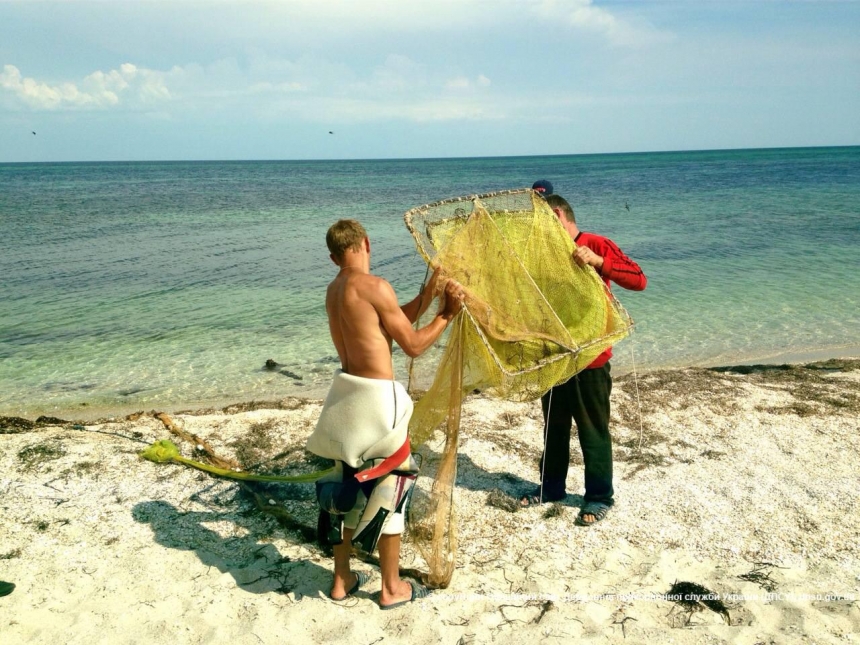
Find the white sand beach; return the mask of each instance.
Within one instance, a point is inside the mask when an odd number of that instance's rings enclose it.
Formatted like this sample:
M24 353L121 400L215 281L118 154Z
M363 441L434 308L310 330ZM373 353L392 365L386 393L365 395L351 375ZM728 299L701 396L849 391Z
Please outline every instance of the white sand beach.
M302 449L320 411L320 401L293 399L157 417L152 412L88 422L2 419L0 430L0 579L16 583L14 593L0 599L0 643L27 643L296 643L408 643L412 645L512 642L813 644L860 643L860 413L860 360L833 360L813 365L671 370L618 377L612 394L616 505L604 521L588 529L573 525L582 498L572 493L560 504L517 510L511 501L536 481L541 444L540 404L502 402L479 395L469 397L464 405L455 500L459 521L457 564L451 586L394 611L381 611L374 598L380 576L374 564L355 559L355 568L371 573L370 583L342 604L327 599L332 562L312 539L317 515L312 484L245 486L183 466L143 461L137 454L157 439L171 438L186 457L204 458L207 450L254 472L303 473L326 466ZM725 614L700 605L694 612L666 596L675 583L693 583L719 595ZM581 492L581 465L575 445L567 490ZM424 563L407 537L402 566L421 569ZM169 423L198 439L182 440L168 430ZM431 441L426 449L431 460L441 447Z

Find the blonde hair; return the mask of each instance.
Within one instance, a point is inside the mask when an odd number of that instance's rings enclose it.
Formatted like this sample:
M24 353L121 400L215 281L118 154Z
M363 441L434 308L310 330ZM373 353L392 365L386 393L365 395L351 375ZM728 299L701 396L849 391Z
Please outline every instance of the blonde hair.
M366 231L358 221L353 219L344 219L337 222L329 228L326 237L326 243L330 252L336 259L341 260L347 250L358 250L361 244L367 237Z

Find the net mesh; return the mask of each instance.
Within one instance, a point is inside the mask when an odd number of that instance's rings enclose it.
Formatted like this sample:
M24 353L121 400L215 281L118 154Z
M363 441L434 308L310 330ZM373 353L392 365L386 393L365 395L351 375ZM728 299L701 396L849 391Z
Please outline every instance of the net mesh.
M463 309L452 326L431 386L416 404L409 429L413 446L422 446L440 427L444 433L444 447L439 458L425 460L431 466L432 487L428 494L414 496L409 522L410 536L430 568L423 581L434 589L447 587L453 574L457 541L453 495L462 397L476 389L510 400L526 401L538 398L557 383L564 382L591 363L603 351L628 334L633 322L592 267L580 267L571 259L575 245L544 199L528 188L445 200L410 210L403 217L427 265L442 266L445 276L462 283L466 296ZM410 390L415 388L414 376L422 358L410 364Z

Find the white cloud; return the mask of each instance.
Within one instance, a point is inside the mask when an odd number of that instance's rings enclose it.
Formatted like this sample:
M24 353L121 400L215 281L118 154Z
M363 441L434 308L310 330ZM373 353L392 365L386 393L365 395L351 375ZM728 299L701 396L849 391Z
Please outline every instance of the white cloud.
M63 102L80 105L93 101L92 97L82 94L74 84L64 83L52 87L44 83L40 83L33 79L22 77L18 68L12 65L4 65L3 71L0 75L0 88L14 94L24 102L32 106L50 109L58 107Z
M408 90L423 84L425 72L422 66L404 55L391 55L386 58L384 64L373 70L371 84L378 90L397 91Z
M255 93L266 93L270 92L275 93L282 93L303 92L307 89L303 84L296 82L282 83L260 82L250 86L250 92Z
M295 103L283 107L309 121L363 123L386 121L409 121L421 123L447 121L488 121L506 118L506 114L493 102L485 101L420 97L415 99L385 100L342 98L330 99L313 106L307 102Z
M98 70L77 81L48 83L24 77L17 67L8 64L0 75L0 96L7 95L33 110L133 110L164 119L212 114L252 114L271 120L296 119L312 122L368 123L389 120L421 122L495 120L514 117L519 111L509 99L500 103L492 93L492 83L488 75L452 75L450 70L435 70L404 55L389 55L373 68L362 70L343 63L313 56L290 60L253 55L245 65L231 57L205 64L193 63L156 71L128 62L108 71Z
M502 102L494 95L491 80L487 75L451 74L452 70L435 70L404 55L389 55L372 68L363 71L346 64L312 56L291 60L270 58L260 54L243 65L233 58L220 59L205 65L192 63L163 70L155 70L128 63L107 71L98 70L77 81L48 83L24 77L17 67L8 64L0 75L0 96L7 95L33 110L135 110L162 119L185 117L201 118L218 113L252 115L273 120L296 119L311 122L367 123L388 120L420 122L498 120L534 112L533 98L523 107L510 95Z
M132 99L142 104L149 104L170 99L171 95L164 82L163 74L126 63L117 70L92 72L79 83L65 82L51 84L23 76L16 66L6 64L0 74L0 88L10 93L25 105L38 110L83 109L102 109L119 105L126 99Z
M448 81L444 86L448 89L465 89L470 87L470 83L467 77L458 77Z
M594 33L604 38L612 45L622 47L638 47L672 39L668 32L662 32L646 22L627 20L602 7L595 6L593 0L538 0L533 10L536 15L546 20L565 21L577 30Z
M451 90L465 90L477 87L480 88L485 88L491 85L490 79L483 75L480 75L473 80L471 80L464 76L458 76L449 80L445 84L445 88Z

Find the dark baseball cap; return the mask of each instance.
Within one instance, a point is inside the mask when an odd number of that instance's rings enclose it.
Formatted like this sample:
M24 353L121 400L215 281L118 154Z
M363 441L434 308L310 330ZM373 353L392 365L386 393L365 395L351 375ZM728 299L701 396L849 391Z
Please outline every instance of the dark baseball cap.
M552 183L547 180L538 180L532 185L532 189L537 192L544 196L551 195L553 194L553 187Z

